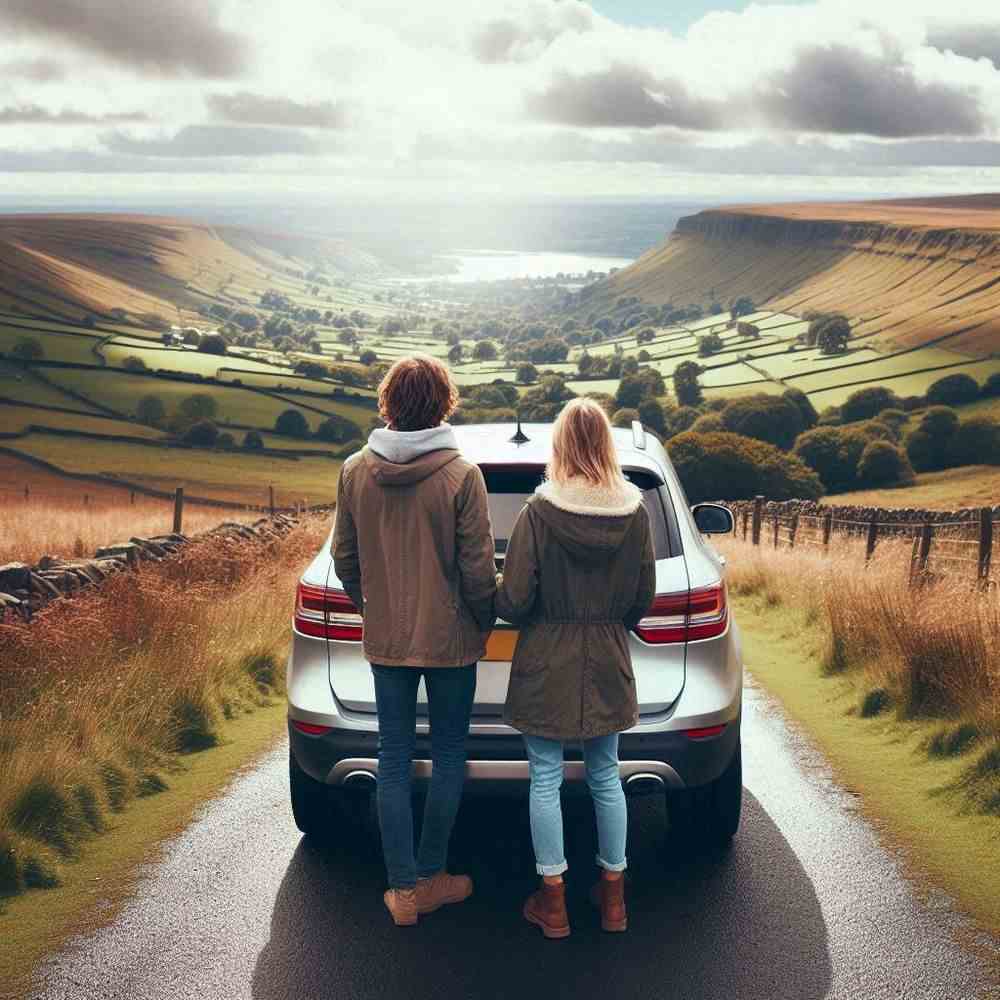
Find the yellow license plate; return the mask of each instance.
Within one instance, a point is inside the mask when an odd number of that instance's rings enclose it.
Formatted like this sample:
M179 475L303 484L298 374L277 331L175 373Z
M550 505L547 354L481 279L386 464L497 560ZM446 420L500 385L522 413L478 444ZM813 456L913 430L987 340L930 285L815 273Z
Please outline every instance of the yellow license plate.
M508 661L512 660L518 636L518 631L511 629L497 629L492 632L488 639L484 661Z

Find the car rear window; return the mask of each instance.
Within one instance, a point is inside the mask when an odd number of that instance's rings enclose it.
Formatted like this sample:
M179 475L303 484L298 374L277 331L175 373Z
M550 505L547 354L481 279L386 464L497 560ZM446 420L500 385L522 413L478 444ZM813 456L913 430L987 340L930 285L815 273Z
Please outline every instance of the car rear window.
M498 555L502 555L506 550L513 524L526 501L543 479L544 469L539 466L484 466L482 468L488 492L490 512ZM670 541L677 538L676 528L671 529L672 508L665 504L662 494L665 490L662 480L650 471L625 469L625 477L642 491L643 503L649 513L656 559L665 558L679 553Z

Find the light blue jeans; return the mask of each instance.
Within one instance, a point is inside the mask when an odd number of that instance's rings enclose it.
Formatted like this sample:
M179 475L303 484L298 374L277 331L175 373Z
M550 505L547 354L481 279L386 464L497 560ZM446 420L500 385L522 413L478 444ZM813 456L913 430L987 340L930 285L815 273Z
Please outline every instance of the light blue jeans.
M531 832L538 874L545 876L561 875L569 868L565 859L560 791L563 779L563 743L545 738L524 735L530 766L530 783L529 806ZM588 787L594 803L598 836L597 864L605 870L617 872L626 869L627 806L618 768L618 734L582 741Z

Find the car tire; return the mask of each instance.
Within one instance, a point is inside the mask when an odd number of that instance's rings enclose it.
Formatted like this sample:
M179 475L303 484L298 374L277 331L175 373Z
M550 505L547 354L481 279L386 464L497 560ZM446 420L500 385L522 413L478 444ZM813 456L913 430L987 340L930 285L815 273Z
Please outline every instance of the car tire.
M693 846L723 847L728 845L738 830L742 805L742 774L741 749L738 745L730 762L718 779L705 785L667 794L667 807L671 835Z
M289 776L291 809L296 826L303 834L315 836L323 832L329 825L330 798L327 787L309 776L300 766L295 758L294 753L289 752Z

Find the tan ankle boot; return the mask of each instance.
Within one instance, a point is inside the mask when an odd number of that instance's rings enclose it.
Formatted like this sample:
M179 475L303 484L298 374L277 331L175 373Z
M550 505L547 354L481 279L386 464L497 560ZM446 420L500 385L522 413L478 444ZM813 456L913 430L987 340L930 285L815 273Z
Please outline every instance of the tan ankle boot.
M590 895L591 900L594 905L600 908L602 929L609 932L624 932L627 928L627 914L624 896L625 880L623 876L616 879L601 878L592 888Z
M433 912L444 905L462 902L473 894L473 882L467 875L452 875L443 870L430 878L418 880L416 891L416 902L418 913L422 915Z
M384 902L397 926L411 926L417 924L418 920L417 902L415 889L390 889L384 893Z
M523 909L523 914L526 920L540 928L546 938L559 939L569 937L570 929L565 903L565 887L564 883L550 884L543 882L541 887L527 899Z

